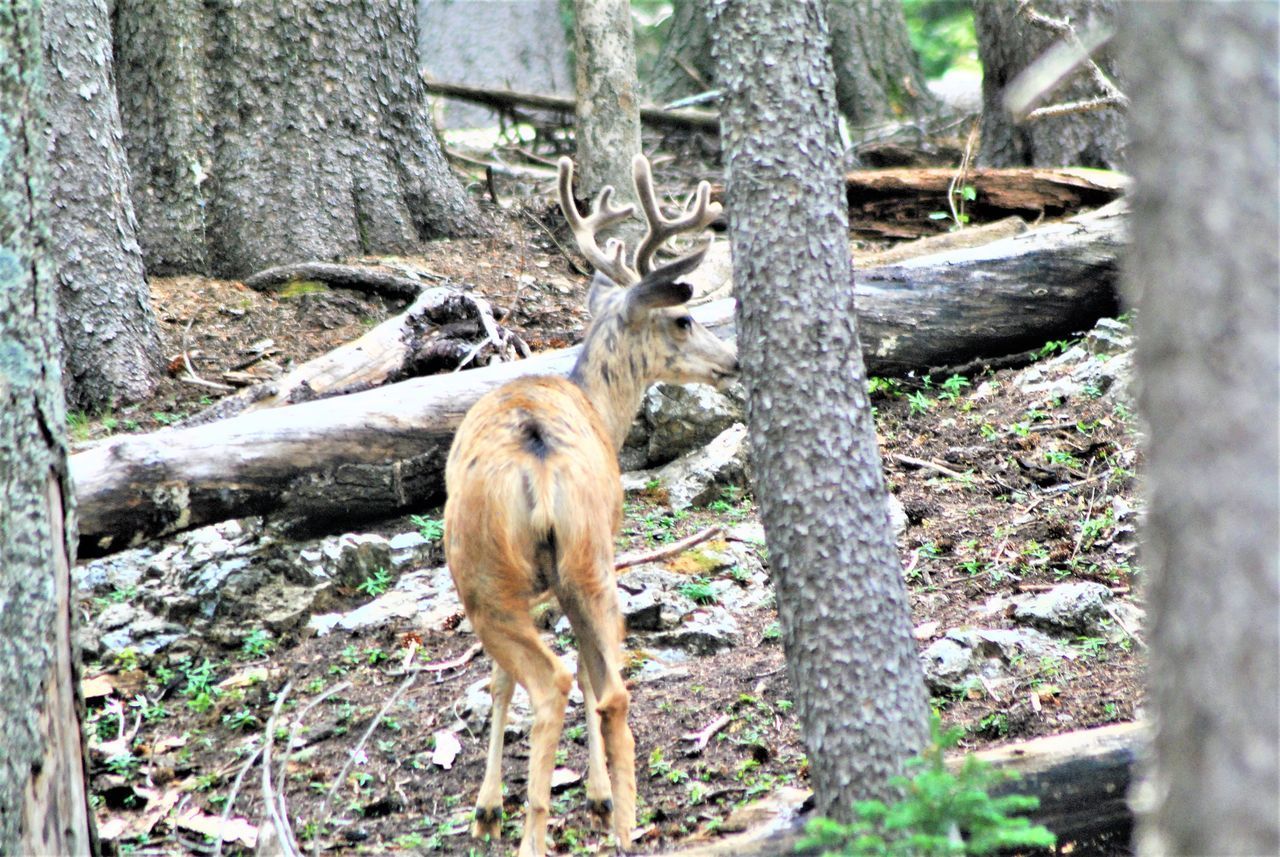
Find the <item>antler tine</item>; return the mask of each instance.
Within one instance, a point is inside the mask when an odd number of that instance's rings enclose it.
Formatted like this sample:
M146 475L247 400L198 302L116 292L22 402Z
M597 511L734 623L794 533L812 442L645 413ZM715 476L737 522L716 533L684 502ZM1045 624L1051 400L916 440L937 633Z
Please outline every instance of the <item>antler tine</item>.
M633 173L637 194L648 228L635 256L634 268L641 277L653 271L653 256L666 240L684 231L701 231L718 217L721 211L720 203L710 203L710 184L702 180L683 208L682 216L667 218L662 214L654 188L649 161L642 155L637 155L633 161Z
M573 163L568 157L561 157L558 163L558 181L559 201L562 212L574 236L580 251L591 265L618 285L625 286L638 282L641 278L635 270L626 265L626 247L616 239L609 239L602 250L598 244L597 235L600 231L633 215L635 208L631 205L613 206L612 201L614 189L611 185L602 188L585 219L578 211L572 193Z

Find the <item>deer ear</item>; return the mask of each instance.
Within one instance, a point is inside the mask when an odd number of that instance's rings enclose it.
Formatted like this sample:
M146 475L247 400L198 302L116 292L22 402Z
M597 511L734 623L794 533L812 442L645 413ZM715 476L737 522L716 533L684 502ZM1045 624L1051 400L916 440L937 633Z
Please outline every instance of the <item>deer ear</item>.
M697 268L706 252L704 248L653 270L637 284L626 289L626 311L629 318L634 318L635 314L663 307L677 306L690 300L693 294L693 286L677 279Z
M596 271L589 288L587 303L589 313L593 318L601 315L606 305L621 293L619 286L603 273Z

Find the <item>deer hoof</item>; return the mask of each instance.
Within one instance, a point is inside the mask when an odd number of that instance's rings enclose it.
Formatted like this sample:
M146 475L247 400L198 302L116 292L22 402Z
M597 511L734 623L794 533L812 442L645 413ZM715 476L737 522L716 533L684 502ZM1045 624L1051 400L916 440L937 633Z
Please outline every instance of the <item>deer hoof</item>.
M587 808L590 813L598 818L607 820L611 816L613 809L613 800L609 797L601 799L588 799L587 804Z
M499 839L501 833L502 809L501 804L493 807L487 807L477 806L474 811L474 821L472 829L472 837L481 838L488 836Z

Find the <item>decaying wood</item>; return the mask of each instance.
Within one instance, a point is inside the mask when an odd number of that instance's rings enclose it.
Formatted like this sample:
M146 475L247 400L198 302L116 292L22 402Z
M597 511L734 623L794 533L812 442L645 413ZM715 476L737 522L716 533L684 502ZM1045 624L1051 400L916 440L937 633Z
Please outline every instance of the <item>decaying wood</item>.
M278 291L292 284L308 282L319 282L337 288L344 288L399 299L412 299L425 289L424 284L413 278L360 266L314 262L308 262L274 267L259 272L248 277L243 281L245 285L257 291Z
M101 555L147 539L235 517L269 513L314 530L419 510L441 499L443 465L454 429L467 409L484 393L517 375L569 372L578 349L542 353L523 361L445 375L415 378L333 399L260 410L210 424L117 438L70 458L79 507L82 556ZM1123 208L1117 205L985 245L855 273L860 333L869 375L891 375L1026 350L1079 331L1118 309L1115 291L1117 253L1123 241ZM733 302L729 298L695 308L694 315L725 339L733 336Z
M503 110L522 108L555 112L565 115L566 123L571 122L575 111L575 100L569 97L520 92L503 89L496 89L435 81L424 77L426 91L430 94L459 99ZM652 127L679 130L695 130L715 134L719 134L719 117L717 112L694 109L665 109L654 106L642 106L640 110L641 122Z
M498 325L488 301L451 289L439 287L425 289L405 311L383 322L359 338L300 365L276 379L245 388L222 399L187 421L184 425L200 425L247 412L330 397L368 389L409 377L454 370L474 361L483 366L495 360L510 360L530 355L527 345L516 335Z
M1059 843L1086 841L1103 834L1123 834L1132 826L1132 814L1126 799L1136 758L1147 740L1146 728L1140 723L1127 723L1036 739L974 754L997 767L1018 773L1021 778L998 787L996 793L1032 794L1040 799L1040 808L1028 815L1033 823L1044 824L1059 837ZM795 850L810 816L801 812L799 800L775 808L774 816L752 830L699 847L675 852L671 857L770 857L781 854L815 854L819 852ZM963 760L958 757L948 761L956 768Z
M962 185L973 187L975 198L965 202L965 211L973 225L985 224L1015 216L1027 221L1064 216L1068 213L1108 205L1121 195L1128 181L1123 175L1102 170L1021 168L980 168L967 170ZM950 168L853 170L845 175L851 237L865 239L912 239L949 232L954 225L949 216L948 192L957 173ZM713 186L712 199L723 200L723 186ZM964 235L965 228L955 234Z

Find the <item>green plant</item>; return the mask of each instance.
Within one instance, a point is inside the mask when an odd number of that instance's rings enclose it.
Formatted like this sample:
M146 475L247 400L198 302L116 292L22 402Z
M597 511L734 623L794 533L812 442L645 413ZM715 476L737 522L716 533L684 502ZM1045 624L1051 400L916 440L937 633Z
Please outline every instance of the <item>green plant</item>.
M141 759L129 752L113 755L105 760L105 767L113 774L128 779L138 770L141 764Z
M775 642L781 640L782 634L779 621L775 620L766 625L762 633L762 638L764 641Z
M187 699L187 705L193 712L202 713L211 708L220 692L213 684L216 668L206 657L199 666L190 661L183 666L183 674L187 681L181 692Z
M389 660L390 656L380 647L370 647L365 653L368 665L374 666L383 661Z
M701 577L695 577L690 581L680 585L678 589L679 593L699 605L708 605L716 603L718 599L716 591L706 579Z
M274 646L270 633L263 629L255 629L242 639L241 657L245 659L254 659L264 657L268 654Z
M932 406L932 400L921 391L915 391L907 396L910 407L910 414L921 414L927 412Z
M364 579L356 588L370 597L377 597L386 593L390 588L393 581L392 575L384 568L378 568Z
M440 541L443 537L444 527L442 519L436 519L418 515L411 515L410 520L413 525L418 528L420 535L428 542L435 542Z
M941 385L943 391L939 394L938 398L945 401L954 402L965 388L969 387L970 383L968 379L960 375L951 375Z
M895 379L888 379L876 376L872 376L867 379L867 386L868 394L873 397L877 395L896 398L902 396L901 382Z
M854 805L856 820L847 825L824 817L811 820L806 828L807 837L798 844L797 849L824 848L824 854L863 857L930 857L937 855L975 855L1015 848L1049 848L1055 844L1055 836L1041 825L1032 826L1027 819L1010 815L1031 810L1040 805L1036 797L1013 794L992 798L991 788L1015 776L998 770L969 754L956 773L946 766L945 751L956 744L964 731L960 726L943 732L938 715L931 718L931 743L906 766L914 775L894 777L891 783L902 792L902 798L890 806L880 801L861 801Z
M235 712L222 715L222 722L230 728L235 729L246 730L258 726L258 719L247 707L243 707Z
M1079 469L1084 465L1073 453L1060 450L1049 450L1044 453L1045 459L1050 463L1056 465Z
M1107 531L1113 528L1116 522L1113 508L1109 505L1100 516L1087 518L1081 522L1081 548L1085 550L1092 548L1095 542Z

